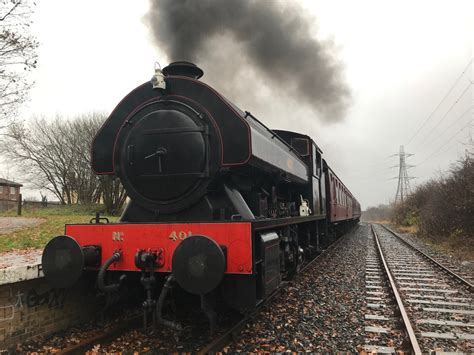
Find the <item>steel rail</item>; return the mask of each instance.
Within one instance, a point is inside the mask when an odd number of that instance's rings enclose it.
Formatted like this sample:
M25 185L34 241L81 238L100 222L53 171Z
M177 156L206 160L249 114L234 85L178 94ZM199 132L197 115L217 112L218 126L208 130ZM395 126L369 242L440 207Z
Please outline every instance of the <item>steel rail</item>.
M245 315L243 318L225 332L198 351L197 352L198 355L211 354L219 352L223 348L234 340L236 337L249 321L258 315L260 311L274 299L279 293L279 291L275 292L267 299L255 310L249 314Z
M417 247L411 243L407 241L391 229L383 224L378 224L382 227L400 240L411 248L413 249L425 258L439 267L443 271L458 281L466 286L472 291L474 290L474 285L470 282L461 276L434 259L421 250Z
M383 264L385 272L389 280L391 289L394 295L403 320L404 325L409 338L412 349L414 354L418 355L422 355L422 352L407 313L393 278L387 263L385 259L384 254L381 247L378 236L372 224L370 226L376 242L379 255Z
M211 354L219 352L224 347L232 342L249 321L257 316L265 307L271 303L275 297L285 290L284 282L279 288L254 311L246 316L241 320L220 336L197 352L198 355ZM314 258L302 267L296 277L307 271L317 261L323 256L327 254L336 247L347 234L346 233L335 241Z

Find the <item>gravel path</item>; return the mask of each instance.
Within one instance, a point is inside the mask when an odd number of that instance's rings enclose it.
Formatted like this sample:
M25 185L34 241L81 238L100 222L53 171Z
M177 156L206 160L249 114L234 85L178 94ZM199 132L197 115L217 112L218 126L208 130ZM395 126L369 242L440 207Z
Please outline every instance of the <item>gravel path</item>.
M37 218L15 217L0 217L0 235L9 233L23 228L35 226L40 224L46 221L45 219Z
M360 225L346 235L339 245L303 274L290 284L286 291L276 298L274 302L243 330L237 340L224 350L231 353L239 351L250 352L310 351L325 352L344 351L357 352L363 345L365 340L364 331L365 296L365 257L367 250L367 237L368 229L366 225Z

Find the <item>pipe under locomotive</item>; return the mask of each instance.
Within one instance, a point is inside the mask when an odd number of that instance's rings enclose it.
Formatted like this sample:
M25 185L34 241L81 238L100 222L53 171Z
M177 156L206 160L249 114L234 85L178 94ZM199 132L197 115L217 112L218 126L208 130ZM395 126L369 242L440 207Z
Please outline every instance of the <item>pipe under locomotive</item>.
M323 159L321 150L309 136L287 131L276 131L268 128L248 112L241 110L199 79L204 73L196 65L185 62L176 62L156 72L152 79L133 90L120 102L97 134L92 145L92 169L99 175L112 175L120 179L130 199L118 223L99 223L67 225L63 236L54 237L44 249L42 260L45 277L58 287L70 287L78 280L85 269L97 271L97 287L108 295L118 292L127 272L142 272L141 283L145 290L144 311L162 323L174 327L179 327L161 317L163 302L169 288L174 282L187 292L201 296L203 308L213 324L212 300L219 298L242 313L252 309L279 287L281 280L294 274L305 261L313 257L332 240L333 234L358 222L360 215L360 205ZM157 284L156 274L167 275L164 285ZM111 284L106 281L108 275L116 279Z

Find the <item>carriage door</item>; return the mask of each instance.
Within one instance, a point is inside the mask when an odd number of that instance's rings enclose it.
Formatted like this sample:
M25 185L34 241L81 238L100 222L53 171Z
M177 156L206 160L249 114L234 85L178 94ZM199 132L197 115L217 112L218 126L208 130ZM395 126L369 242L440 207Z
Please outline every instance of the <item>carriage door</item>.
M321 190L324 185L324 180L321 179L322 175L322 162L321 153L318 149L314 143L312 143L312 182L313 204L313 214L317 215L325 213L325 198L324 201L321 200Z

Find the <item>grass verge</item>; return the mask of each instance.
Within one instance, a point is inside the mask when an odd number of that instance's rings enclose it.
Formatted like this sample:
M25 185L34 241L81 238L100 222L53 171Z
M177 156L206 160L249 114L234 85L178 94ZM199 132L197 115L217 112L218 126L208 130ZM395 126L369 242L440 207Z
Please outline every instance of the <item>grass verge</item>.
M49 240L58 235L64 234L65 224L84 223L89 223L90 219L95 216L95 211L100 210L100 206L64 206L60 207L29 209L24 210L21 217L39 218L44 219L44 222L36 226L28 227L8 233L0 235L0 252L4 252L19 249L43 248ZM16 217L15 211L10 211L0 214L0 216L11 217ZM108 217L111 222L117 221L119 217Z
M435 250L445 253L452 256L461 261L465 261L474 262L474 250L472 244L472 238L465 236L453 236L441 238L437 237L438 238L417 234L416 236Z
M406 226L394 225L394 227L398 232L411 234L434 250L451 256L461 261L467 261L474 262L474 250L472 246L471 238L465 235L437 236L431 236L421 232L417 225L411 226Z

